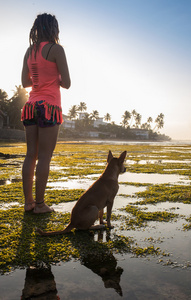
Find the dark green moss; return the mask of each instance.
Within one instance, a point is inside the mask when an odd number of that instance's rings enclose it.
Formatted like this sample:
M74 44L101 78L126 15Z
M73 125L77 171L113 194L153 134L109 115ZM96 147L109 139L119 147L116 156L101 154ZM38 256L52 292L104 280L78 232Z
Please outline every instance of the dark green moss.
M187 204L191 204L191 186L189 185L172 185L172 186L168 184L162 184L158 185L155 185L149 186L146 190L141 192L137 192L135 195L136 198L142 198L142 201L138 201L134 204L139 204L143 205L148 204L155 204L161 202L167 202L165 201L172 202L181 202Z
M183 229L186 230L191 230L191 216L187 218L186 217L186 222L187 220L188 224L184 224Z
M178 217L178 214L170 213L165 211L147 212L144 211L140 208L133 205L127 205L123 210L130 214L130 216L125 219L125 228L124 229L128 230L133 229L134 231L137 227L138 228L146 226L148 221L168 222L169 221L173 219ZM124 227L122 224L121 228L123 228Z
M136 244L133 239L121 234L125 230L143 228L150 222L167 222L179 216L168 212L154 212L144 211L137 206L141 204L155 204L161 202L180 202L190 204L191 194L190 185L153 185L137 183L127 183L136 186L147 186L147 191L136 193L134 197L139 199L134 205L128 205L125 210L126 215L118 215L112 214L112 221L116 223L116 230L120 234L116 235L106 229L105 233L107 237L105 242L101 237L103 233L89 231L85 232L75 231L63 236L41 237L36 234L35 228L39 227L45 230L56 230L63 229L69 221L71 215L67 213L56 213L37 215L30 213L24 213L23 208L24 201L21 182L13 182L9 184L0 186L0 202L3 208L3 203L10 204L14 202L19 202L14 207L0 210L0 272L3 273L15 268L36 265L43 263L50 264L68 260L72 258L79 259L85 264L91 256L98 260L107 256L111 257L112 253L131 253L136 256L157 255L166 255L158 248L150 244L143 248ZM111 150L115 155L119 155L122 151L127 150L127 160L131 160L131 164L127 165L127 170L131 172L146 173L174 174L191 176L190 159L191 146L140 145L103 145L72 143L58 143L52 159L49 181L64 180L74 176L82 177L91 174L95 174L95 178L102 172L106 164L108 151ZM21 170L26 148L25 144L0 144L0 152L9 154L9 159L0 159L1 180L16 179L21 180ZM85 190L80 189L62 190L57 190L48 187L45 196L48 205L77 200ZM184 229L190 229L190 218L188 218ZM174 160L175 163L164 162L164 160ZM140 163L143 159L147 164ZM98 234L98 241L94 240Z

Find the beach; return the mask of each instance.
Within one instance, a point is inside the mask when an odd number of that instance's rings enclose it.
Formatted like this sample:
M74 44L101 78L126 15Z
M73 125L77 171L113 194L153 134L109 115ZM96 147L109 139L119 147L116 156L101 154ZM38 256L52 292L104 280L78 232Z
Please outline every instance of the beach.
M0 181L0 215L1 221L0 234L0 282L1 290L0 299L29 299L33 297L40 299L98 299L102 296L106 299L116 299L120 298L133 300L160 299L190 299L191 289L190 285L191 265L191 142L162 142L158 143L98 141L64 142L59 141L52 159L49 178L46 191L46 203L54 208L55 212L50 214L36 215L32 213L24 213L24 200L22 192L21 171L26 149L25 143L0 143L0 166L1 170ZM123 150L127 151L126 164L127 172L119 176L119 190L114 202L112 213L112 223L115 227L110 230L81 232L75 230L71 233L64 236L50 237L41 237L36 234L35 227L40 227L44 230L59 230L64 228L69 221L71 209L82 193L100 176L106 165L107 156L109 149L117 158Z

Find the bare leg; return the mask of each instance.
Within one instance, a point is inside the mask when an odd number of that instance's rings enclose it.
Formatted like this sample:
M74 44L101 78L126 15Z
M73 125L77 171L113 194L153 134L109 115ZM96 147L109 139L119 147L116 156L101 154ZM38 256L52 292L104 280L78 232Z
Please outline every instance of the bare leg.
M58 134L59 126L60 125L56 125L52 127L42 128L38 128L39 132L38 141L38 162L36 168L36 204L34 210L35 213L42 213L54 211L49 206L44 203L44 195L47 182L49 173L49 167L52 155L55 148Z
M25 211L29 211L33 209L35 205L34 200L32 194L33 180L34 176L34 172L36 161L38 149L38 128L36 125L26 126L26 133L27 151L25 159L23 165L22 171L23 189L25 200L25 205L24 207Z

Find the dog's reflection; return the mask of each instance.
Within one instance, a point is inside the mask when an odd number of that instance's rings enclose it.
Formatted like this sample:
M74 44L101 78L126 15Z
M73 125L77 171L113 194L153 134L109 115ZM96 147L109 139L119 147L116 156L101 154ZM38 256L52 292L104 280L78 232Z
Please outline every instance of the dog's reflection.
M36 299L39 300L58 300L60 299L58 295L57 294L56 284L50 267L43 267L37 268L33 267L29 267L26 272L25 284L22 293L21 299L24 300Z
M79 258L82 265L83 265L102 278L105 288L112 288L122 297L122 290L120 284L121 274L123 273L123 269L117 265L117 261L113 254L107 246L105 246L105 249L100 251L99 242L102 242L106 240L110 240L109 232L98 232L98 234L79 231L74 235L71 236L70 239L73 245L79 252L80 257ZM56 284L50 266L42 266L40 267L29 267L26 272L26 275L24 287L21 298L23 300L29 300L33 299L42 300L58 300L60 299L57 293ZM93 255L92 252L92 248L94 250ZM88 248L91 249L89 252Z
M117 261L113 254L112 253L107 247L104 254L103 253L99 254L99 250L94 254L96 255L89 254L88 251L83 251L83 249L81 249L80 254L80 260L83 265L90 269L95 273L101 277L104 283L105 288L113 288L121 297L122 295L122 289L120 285L120 280L122 272L123 274L123 270L121 267L117 266ZM109 240L110 238L109 232L99 232L97 235L97 241L103 241L103 239ZM96 236L95 236L91 239L94 240ZM79 248L78 246L78 250L80 250Z

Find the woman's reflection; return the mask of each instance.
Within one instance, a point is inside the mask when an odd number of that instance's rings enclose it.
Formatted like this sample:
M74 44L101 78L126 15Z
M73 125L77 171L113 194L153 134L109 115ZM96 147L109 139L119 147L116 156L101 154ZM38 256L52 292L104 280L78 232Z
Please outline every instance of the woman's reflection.
M110 240L110 236L108 232L104 234L100 232L96 235L85 232L76 232L75 235L71 235L70 240L75 248L78 250L80 256L79 258L82 265L83 265L102 278L105 288L112 288L122 297L122 289L120 285L121 274L123 273L123 269L117 265L117 261L112 252L108 247L109 246L103 244L104 250L103 247L100 251L100 241L101 243L105 240ZM26 272L26 276L25 283L21 299L24 300L29 300L34 298L40 300L56 300L60 299L57 293L56 284L50 266L42 267L29 267Z
M38 300L58 300L60 299L58 295L57 294L56 284L50 267L43 267L37 268L33 267L29 267L26 272L25 284L22 293L21 299L24 300L29 300L34 298Z

